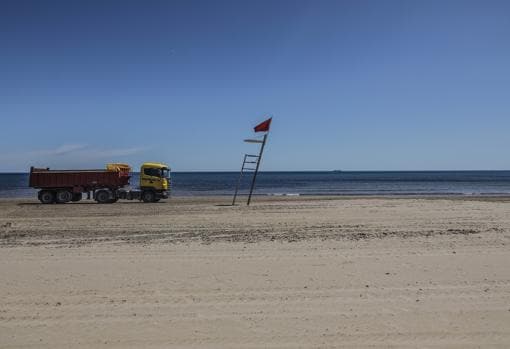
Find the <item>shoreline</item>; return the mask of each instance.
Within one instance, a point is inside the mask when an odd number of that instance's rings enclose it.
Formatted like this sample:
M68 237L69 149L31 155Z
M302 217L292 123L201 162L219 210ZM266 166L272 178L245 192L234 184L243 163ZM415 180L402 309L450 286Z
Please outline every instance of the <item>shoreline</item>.
M459 194L455 193L447 194L440 194L252 194L260 202L273 201L300 200L304 201L311 200L341 200L364 199L419 199L456 200L471 199L510 200L510 193L494 194ZM214 200L225 202L232 199L233 195L229 194L222 195L214 194L209 195L174 195L167 199L163 199L157 203L149 203L157 205L174 202L187 202L189 201L198 202L202 201L207 202ZM36 197L0 197L0 202L37 203L42 205ZM79 202L70 202L62 205L73 205L86 203L97 204L93 199L88 200L84 198ZM130 203L134 204L143 202L136 200L120 200L113 204L104 204L108 206L113 205ZM238 194L238 198L247 198L249 194ZM236 206L242 205L245 201L241 200L236 203ZM257 203L254 199L253 204Z

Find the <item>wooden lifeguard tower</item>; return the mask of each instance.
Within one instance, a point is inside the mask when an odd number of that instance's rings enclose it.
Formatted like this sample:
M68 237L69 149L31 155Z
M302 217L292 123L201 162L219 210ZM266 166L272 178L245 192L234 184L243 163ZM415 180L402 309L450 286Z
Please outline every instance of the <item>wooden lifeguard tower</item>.
M258 155L244 154L243 161L233 198L232 205L233 207L235 205L238 194L241 184L243 178L246 173L253 173L249 192L248 196L247 205L250 205L251 200L255 185L258 172L260 168L262 157L267 140L272 119L272 117L254 127L254 132L265 132L262 139L245 139L244 142L249 143L254 143L260 145Z

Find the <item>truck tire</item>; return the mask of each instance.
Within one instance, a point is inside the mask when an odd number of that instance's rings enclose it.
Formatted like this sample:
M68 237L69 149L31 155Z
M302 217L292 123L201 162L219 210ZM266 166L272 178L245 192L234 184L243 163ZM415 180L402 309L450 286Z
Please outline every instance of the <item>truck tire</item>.
M101 204L110 203L111 197L110 199L110 194L108 190L100 190L95 193L95 200L99 203Z
M47 190L40 190L38 194L38 198L42 204L51 204L55 202L55 194L53 191Z
M80 201L80 199L81 201L83 196L82 193L73 193L73 195L71 201L76 202Z
M156 196L154 192L150 190L149 190L142 192L142 198L143 202L147 203L151 202L155 202Z
M70 191L66 190L58 190L56 194L55 199L57 203L66 203L72 200L73 196L73 195Z

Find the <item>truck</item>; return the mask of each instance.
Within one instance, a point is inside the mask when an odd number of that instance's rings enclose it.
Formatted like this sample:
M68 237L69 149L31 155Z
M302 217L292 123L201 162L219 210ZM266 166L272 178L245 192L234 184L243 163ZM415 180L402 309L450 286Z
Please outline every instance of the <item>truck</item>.
M30 167L29 186L39 190L37 195L40 202L46 204L76 202L82 200L83 194L87 194L87 199L92 199L101 204L112 203L116 202L120 199L131 200L137 200L145 202L156 202L169 197L171 186L170 167L163 163L151 162L142 163L140 170L139 188L130 188L131 168L128 164L116 163L107 164L106 169L76 170L51 170L47 168Z

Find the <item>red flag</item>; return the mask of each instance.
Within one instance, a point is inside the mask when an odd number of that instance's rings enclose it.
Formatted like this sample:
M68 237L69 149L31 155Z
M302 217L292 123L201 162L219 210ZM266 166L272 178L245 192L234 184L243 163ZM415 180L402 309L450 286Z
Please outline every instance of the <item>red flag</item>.
M272 119L273 118L270 118L266 120L254 127L254 132L265 132L269 131L270 126Z

